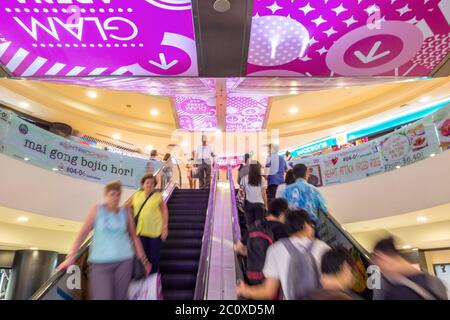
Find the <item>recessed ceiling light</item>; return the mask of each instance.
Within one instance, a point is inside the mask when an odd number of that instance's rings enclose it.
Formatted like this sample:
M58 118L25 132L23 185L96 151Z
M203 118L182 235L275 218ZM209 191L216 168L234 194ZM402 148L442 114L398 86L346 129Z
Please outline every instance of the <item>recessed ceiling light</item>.
M160 112L159 111L158 109L152 109L150 112L151 115L154 116L158 116Z
M20 108L26 109L30 108L30 104L26 102L21 102L18 104Z
M29 218L24 216L21 216L17 218L17 221L20 222L28 222L29 220Z
M429 96L425 96L421 98L420 101L423 102L427 102L431 100L431 97Z
M154 149L153 145L150 144L146 146L146 148L149 152L150 151Z
M30 247L30 250L38 250L38 247Z
M295 114L298 113L298 108L296 107L292 107L289 109L289 113L291 114Z
M406 250L410 249L413 247L410 245L404 245L402 248Z
M411 250L416 251L420 250L418 249L420 248L414 248Z
M97 94L95 91L89 90L90 91L86 91L88 92L86 93L88 97L93 99L97 98L98 95Z
M188 141L184 140L185 141L182 141L181 145L185 147L189 146L188 145Z
M398 165L397 164L396 169L400 169L401 167L402 166Z
M218 128L215 132L216 135L221 135L222 133L223 132L219 129Z
M29 158L26 157L25 156L24 161L29 161Z
M113 133L112 138L115 140L120 140L121 137L120 134L116 134L118 133L114 134Z
M429 155L431 156L429 157L435 157L437 155L433 153Z
M55 171L59 171L59 169L58 168L54 168L51 170Z
M415 219L419 222L424 222L428 220L428 218L424 216L420 216Z

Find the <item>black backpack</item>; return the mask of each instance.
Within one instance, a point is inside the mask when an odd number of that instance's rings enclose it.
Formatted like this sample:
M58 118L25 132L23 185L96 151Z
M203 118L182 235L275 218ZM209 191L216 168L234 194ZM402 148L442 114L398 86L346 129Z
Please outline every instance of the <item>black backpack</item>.
M250 229L248 234L247 245L247 267L246 274L247 278L251 284L257 284L261 282L264 278L262 271L264 266L267 250L274 241L274 234L268 222L264 220L258 220Z

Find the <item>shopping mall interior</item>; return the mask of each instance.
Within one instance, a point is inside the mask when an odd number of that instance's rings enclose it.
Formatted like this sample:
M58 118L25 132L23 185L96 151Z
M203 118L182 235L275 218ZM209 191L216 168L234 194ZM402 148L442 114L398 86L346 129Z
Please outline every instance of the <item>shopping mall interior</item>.
M161 208L168 208L168 233L161 245L159 272L164 299L202 300L239 299L235 283L246 280L245 261L234 246L249 228L245 209L239 206L240 170L248 154L251 163L261 163L264 180L274 174L266 164L274 153L285 161L287 170L299 164L307 165L311 183L327 202L328 214L318 214L317 237L329 245L342 245L362 262L362 287L354 289L366 299L373 295L365 283L375 244L384 237L394 236L400 254L417 269L435 276L450 286L450 169L450 66L450 2L446 0L391 1L385 0L228 0L28 1L0 1L0 149L0 299L89 299L88 290L67 287L67 272L55 268L70 254L75 254L75 262L84 272L92 240L89 236L76 252L70 251L92 206L103 202L106 184L119 179L122 184L121 205L135 196L144 174L152 173L163 198ZM205 145L211 150L210 174L201 170ZM90 277L83 272L82 286Z

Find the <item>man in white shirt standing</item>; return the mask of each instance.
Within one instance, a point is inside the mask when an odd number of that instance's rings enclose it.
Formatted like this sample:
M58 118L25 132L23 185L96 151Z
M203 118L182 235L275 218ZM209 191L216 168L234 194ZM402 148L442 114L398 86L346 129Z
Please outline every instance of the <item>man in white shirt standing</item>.
M206 135L202 135L202 144L197 149L196 155L196 159L195 163L198 168L199 182L199 189L210 189L211 173L211 167L215 156L213 152L211 147L207 143L207 139Z

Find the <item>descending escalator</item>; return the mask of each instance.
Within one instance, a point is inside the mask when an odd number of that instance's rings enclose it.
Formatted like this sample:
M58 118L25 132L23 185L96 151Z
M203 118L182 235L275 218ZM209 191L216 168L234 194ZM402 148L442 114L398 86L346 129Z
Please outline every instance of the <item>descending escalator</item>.
M163 294L164 299L171 300L193 300L195 289L204 228L209 195L209 190L190 190L176 189L168 203L169 213L169 234L168 238L164 243L161 252L161 261L160 266Z

